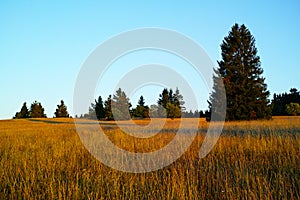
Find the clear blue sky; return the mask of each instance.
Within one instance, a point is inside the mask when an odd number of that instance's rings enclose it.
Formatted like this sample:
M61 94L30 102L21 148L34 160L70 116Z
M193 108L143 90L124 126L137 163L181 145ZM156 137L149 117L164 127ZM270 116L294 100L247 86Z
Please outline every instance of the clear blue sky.
M254 36L266 78L266 82L271 93L279 93L287 91L292 87L300 88L300 67L298 61L300 53L299 47L300 41L300 1L158 1L108 1L104 3L100 1L11 1L5 0L0 2L0 88L0 119L12 118L26 100L28 107L35 100L41 102L44 107L48 117L52 117L57 105L63 98L71 113L74 86L76 78L82 64L91 52L102 42L121 32L133 29L147 27L159 27L175 30L192 38L204 48L215 63L220 59L220 44L234 23L245 24ZM147 104L153 103L148 100ZM136 100L132 99L134 105Z

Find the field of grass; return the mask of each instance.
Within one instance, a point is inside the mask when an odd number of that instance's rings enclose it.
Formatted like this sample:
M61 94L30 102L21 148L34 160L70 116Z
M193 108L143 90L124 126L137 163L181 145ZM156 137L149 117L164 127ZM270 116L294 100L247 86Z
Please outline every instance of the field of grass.
M171 165L157 171L138 174L122 172L109 168L94 158L84 147L80 140L72 119L4 120L0 122L0 199L290 199L300 200L300 117L277 117L270 121L232 122L225 123L223 132L213 150L203 159L198 158L199 150L209 123L202 121L199 127L198 135L187 152ZM157 135L148 139L134 139L126 135L111 122L106 122L102 124L107 135L117 146L135 152L147 152L159 149L171 141L178 126L178 120L168 120L163 131ZM97 123L83 120L81 126L90 126L89 123ZM136 123L147 125L148 121L136 121Z

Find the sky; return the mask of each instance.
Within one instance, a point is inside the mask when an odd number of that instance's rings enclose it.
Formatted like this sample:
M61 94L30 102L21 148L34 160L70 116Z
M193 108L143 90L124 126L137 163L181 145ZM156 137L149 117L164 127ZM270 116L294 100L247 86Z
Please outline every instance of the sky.
M300 89L300 68L298 63L300 38L300 1L295 1L213 1L161 1L157 0L149 1L28 1L14 1L2 0L0 6L0 119L8 119L13 117L18 110L19 112L24 101L28 107L36 100L42 104L48 117L53 117L57 105L63 99L70 113L73 113L73 96L76 79L84 62L97 46L116 35L131 30L148 27L154 27L173 30L185 35L197 42L206 52L216 66L221 57L220 45L223 39L227 35L234 23L245 24L256 40L256 44L264 72L265 81L271 94L284 92L293 87ZM146 104L150 105L156 102L161 88L152 86L145 89L140 88L136 93L130 96L131 102L135 105L141 92L145 97ZM174 64L179 71L186 71L177 66L184 64L176 58L162 54L155 57L153 62L160 62L164 60L167 64ZM198 109L206 109L208 94L199 94L201 101ZM117 63L108 74L107 80L119 80L113 74L119 72ZM95 96L100 95L106 100L109 90L96 90ZM126 59L117 61L126 69ZM141 57L138 53L134 58L130 59L132 66L134 59ZM149 55L156 55L156 53L149 53L146 63L150 62ZM197 84L197 80L191 84Z

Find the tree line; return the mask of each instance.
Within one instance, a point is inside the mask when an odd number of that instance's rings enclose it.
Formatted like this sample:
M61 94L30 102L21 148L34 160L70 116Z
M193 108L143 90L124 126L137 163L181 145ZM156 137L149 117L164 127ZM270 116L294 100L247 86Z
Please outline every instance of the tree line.
M45 111L43 107L40 102L35 101L31 104L30 109L27 108L27 104L25 101L23 104L20 111L16 113L13 119L30 118L47 118ZM62 99L60 105L57 105L57 108L54 114L54 117L59 118L66 117L70 117L67 110L67 106L65 105L63 100Z
M272 102L271 107L272 105L272 114L273 116L296 115L300 115L300 95L299 91L295 88L291 88L288 94L287 92L280 94L278 94L274 93Z
M271 119L272 115L300 115L300 109L299 92L294 88L291 89L289 94L285 93L281 94L274 94L272 102L269 99L270 93L267 89L267 85L263 76L263 71L257 49L255 45L255 39L248 28L244 24L240 25L236 23L232 27L227 36L223 40L221 44L221 59L218 63L218 67L214 68L213 81L213 89L209 97L208 104L208 110L204 112L192 111L188 112L185 110L183 98L177 87L175 92L171 89L164 89L160 95L157 104L149 106L145 105L145 100L143 96L140 97L137 107L133 108L128 98L125 93L121 88L112 96L110 95L104 103L101 96L90 105L89 112L79 117L86 118L113 120L114 118L119 119L139 118L160 117L176 118L183 117L205 117L209 121L213 113L217 120L223 119L224 115L220 110L223 106L225 101L226 109L226 120L230 121L237 120ZM20 112L16 113L15 118L32 117L46 117L43 113L42 107L39 102L34 102L28 112L25 103ZM62 112L58 110L54 117L66 116L66 113L60 114ZM224 84L225 92L222 88ZM65 108L62 107L57 110Z
M107 99L104 102L102 97L100 96L91 104L88 110L88 113L79 115L74 117L91 119L106 120L127 120L132 118L136 119L157 118L165 117L175 119L173 118L190 117L200 117L200 113L202 113L202 117L205 117L204 112L192 111L186 112L185 110L183 97L177 87L174 93L172 88L168 89L164 88L158 99L156 104L150 105L152 106L145 105L145 98L141 95L135 108L132 108L132 104L124 91L120 87L113 96L109 95Z

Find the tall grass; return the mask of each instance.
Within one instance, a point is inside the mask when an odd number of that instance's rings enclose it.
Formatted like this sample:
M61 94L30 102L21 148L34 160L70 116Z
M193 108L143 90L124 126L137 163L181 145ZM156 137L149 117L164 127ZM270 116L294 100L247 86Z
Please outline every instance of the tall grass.
M141 174L125 173L114 170L104 165L91 156L81 143L71 119L66 120L49 119L45 121L14 120L0 121L0 199L300 199L300 138L300 118L276 118L271 121L237 122L230 122L225 124L223 133L213 150L203 159L198 158L198 152L204 137L208 124L202 120L196 139L186 153L171 165L161 170ZM127 136L119 129L107 128L106 133L115 144L130 151L139 152L147 152L160 148L173 138L178 121L169 121L161 133L151 138L139 140ZM146 123L141 120L136 123ZM82 126L90 126L83 123ZM107 125L113 127L112 123Z

